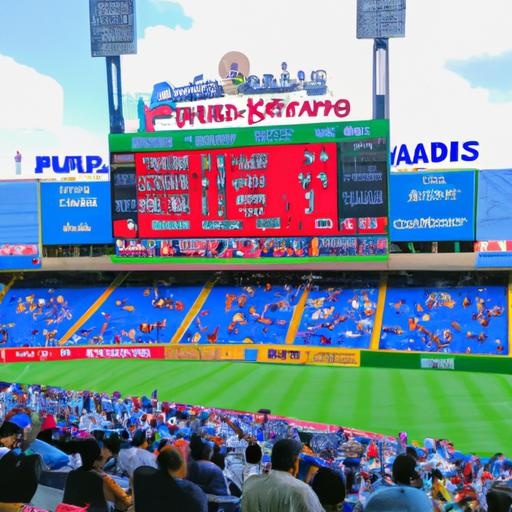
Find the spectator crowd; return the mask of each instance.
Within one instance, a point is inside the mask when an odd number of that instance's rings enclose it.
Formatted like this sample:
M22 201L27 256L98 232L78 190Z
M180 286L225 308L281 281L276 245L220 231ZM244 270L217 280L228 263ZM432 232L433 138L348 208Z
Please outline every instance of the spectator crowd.
M512 461L500 453L488 458L460 453L448 440L426 439L422 445L408 440L405 432L394 438L332 426L321 430L315 425L288 421L262 409L255 414L215 410L158 401L156 391L150 398L122 397L119 392L112 395L6 383L0 383L0 512L54 511L59 512L102 512L125 511L148 512L318 512L455 511L464 510L496 512L509 511L512 504Z

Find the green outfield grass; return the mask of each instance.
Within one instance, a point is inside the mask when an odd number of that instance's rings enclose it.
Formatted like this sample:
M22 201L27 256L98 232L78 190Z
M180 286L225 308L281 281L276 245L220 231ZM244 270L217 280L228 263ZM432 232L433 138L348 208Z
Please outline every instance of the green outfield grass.
M416 439L422 444L424 437L446 438L453 441L456 448L465 453L472 452L482 455L491 455L499 451L512 456L512 438L508 436L512 429L512 376L495 374L458 371L364 368L342 368L251 363L176 361L90 360L85 361L18 363L2 364L0 379L4 381L46 385L78 390L86 389L104 392L120 391L123 395L148 396L157 388L159 400L253 412L261 408L268 408L275 414L297 419L333 424L395 436L402 430L407 430L410 440Z

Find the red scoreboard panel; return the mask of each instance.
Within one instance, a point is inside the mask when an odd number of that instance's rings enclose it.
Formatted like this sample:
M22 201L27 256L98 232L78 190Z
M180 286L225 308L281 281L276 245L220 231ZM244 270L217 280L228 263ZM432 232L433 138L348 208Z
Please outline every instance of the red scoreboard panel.
M336 143L316 143L282 146L265 146L209 150L142 153L135 153L135 170L138 229L138 237L144 239L173 238L187 238L304 236L341 234L338 218L338 156ZM117 230L114 224L114 236L127 236L124 229Z

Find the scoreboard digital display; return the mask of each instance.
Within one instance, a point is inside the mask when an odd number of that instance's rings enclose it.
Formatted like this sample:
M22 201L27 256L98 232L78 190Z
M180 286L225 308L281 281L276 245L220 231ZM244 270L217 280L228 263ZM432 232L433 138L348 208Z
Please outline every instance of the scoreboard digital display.
M387 236L388 198L388 136L371 136L370 127L359 132L370 136L338 137L334 129L310 132L332 135L331 137L299 136L290 138L289 143L271 144L246 144L242 137L239 146L212 148L194 148L194 137L189 135L180 144L168 136L164 141L173 148L150 148L153 141L145 142L146 148L130 153L114 153L112 160L113 237L125 240L166 240L171 244L184 239L212 240L225 239L310 239L314 237L352 237L374 235Z

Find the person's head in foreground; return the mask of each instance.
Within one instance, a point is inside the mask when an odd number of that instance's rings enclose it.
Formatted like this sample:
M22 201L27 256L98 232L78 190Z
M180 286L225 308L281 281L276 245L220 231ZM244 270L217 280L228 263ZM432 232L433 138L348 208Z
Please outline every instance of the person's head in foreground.
M297 477L299 470L299 456L302 451L302 445L299 441L292 439L283 439L276 442L273 447L271 457L272 470L276 470L280 471L289 472L292 476Z
M428 496L422 491L411 487L401 486L394 486L379 490L370 496L364 508L364 512L433 512L433 506Z
M512 505L512 488L506 482L498 481L492 484L486 495L486 500L488 508L488 512L509 512L510 508Z
M246 462L250 464L258 464L261 462L262 458L262 452L261 448L257 443L247 446L245 453Z
M409 455L401 454L396 457L392 469L393 479L396 484L401 485L417 487L421 487L422 483L421 479L416 469L417 464L416 460Z
M16 448L20 440L23 433L23 429L17 425L8 421L4 421L0 428L0 444L4 447L10 449Z
M313 491L316 493L322 505L328 512L331 510L341 510L345 497L345 486L342 478L340 474L332 469L322 467L317 472L314 477L312 484Z
M167 471L172 477L184 479L187 474L187 469L183 455L178 448L166 446L159 454L157 458L157 464L160 470Z

